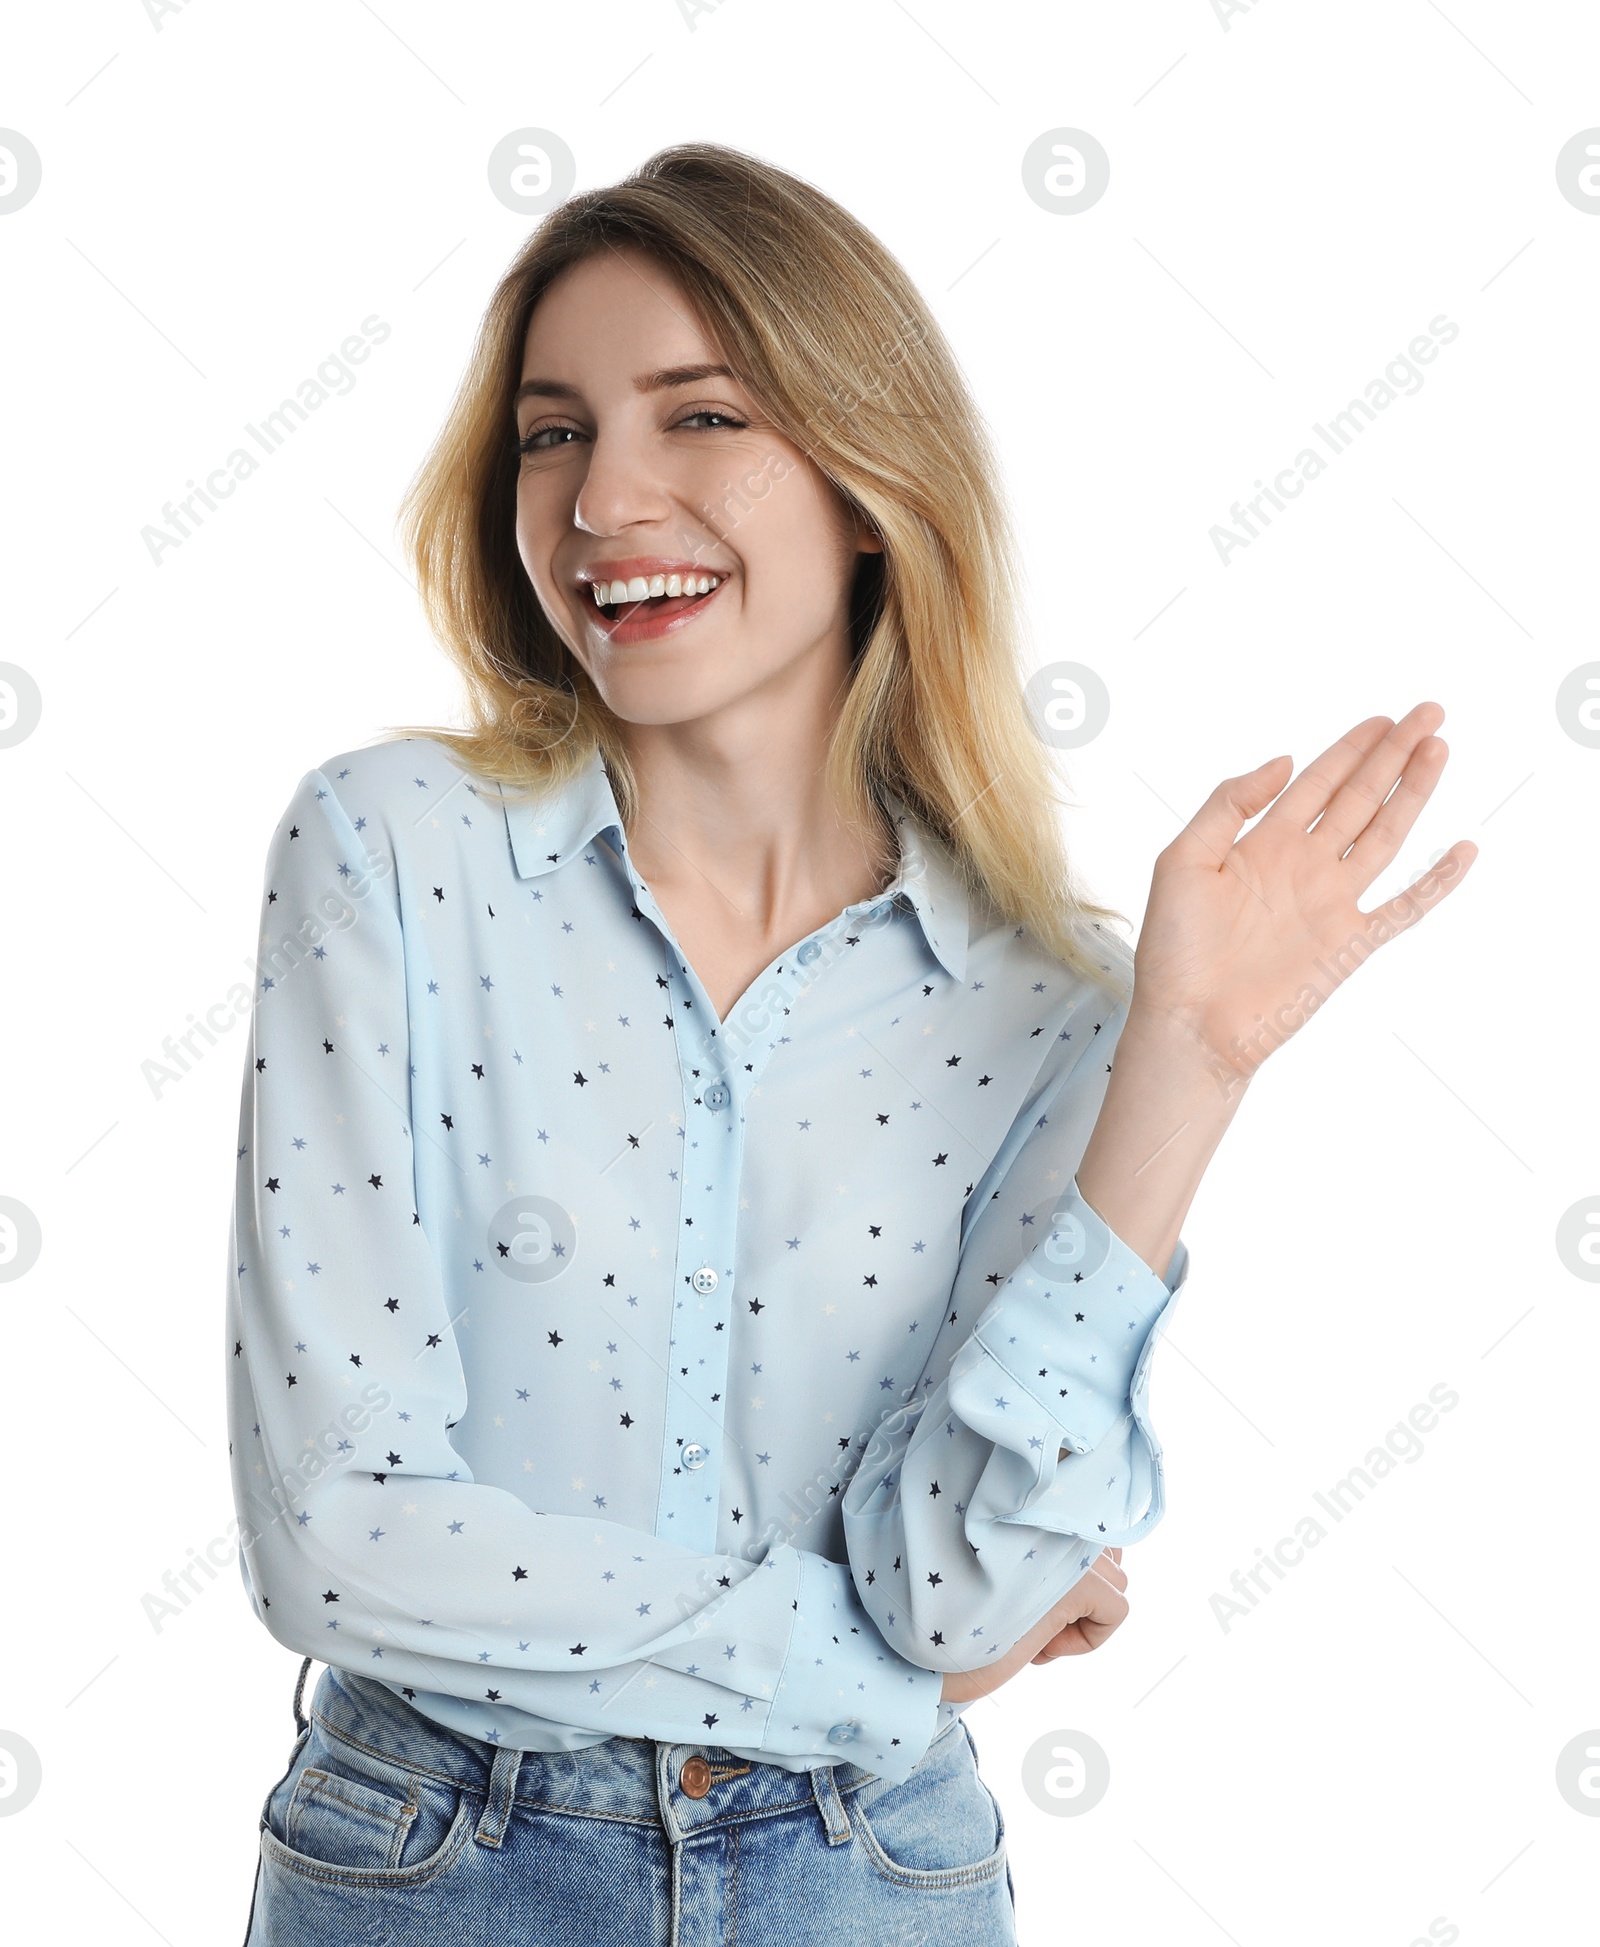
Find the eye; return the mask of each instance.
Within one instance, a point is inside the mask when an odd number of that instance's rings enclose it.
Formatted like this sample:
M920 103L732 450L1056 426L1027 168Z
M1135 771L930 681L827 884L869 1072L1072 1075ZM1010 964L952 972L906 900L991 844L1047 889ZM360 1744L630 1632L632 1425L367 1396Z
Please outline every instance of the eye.
M721 409L713 408L697 408L672 424L672 431L687 428L699 430L712 430L728 428L737 429L747 425L747 421ZM695 422L712 422L718 422L716 426L705 424L697 426Z
M524 455L553 450L575 438L582 437L578 429L570 425L555 423L537 427L516 441L517 452Z

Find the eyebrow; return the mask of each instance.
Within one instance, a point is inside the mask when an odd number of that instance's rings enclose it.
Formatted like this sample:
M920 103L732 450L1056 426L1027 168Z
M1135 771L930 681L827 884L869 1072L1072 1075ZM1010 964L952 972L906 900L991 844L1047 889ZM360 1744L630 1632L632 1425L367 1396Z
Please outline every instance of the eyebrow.
M722 378L738 382L737 375L726 365L709 363L661 369L635 378L633 382L637 391L647 393L697 384L712 378ZM536 377L525 380L519 385L512 402L513 408L529 397L576 400L581 396L578 388L557 379Z

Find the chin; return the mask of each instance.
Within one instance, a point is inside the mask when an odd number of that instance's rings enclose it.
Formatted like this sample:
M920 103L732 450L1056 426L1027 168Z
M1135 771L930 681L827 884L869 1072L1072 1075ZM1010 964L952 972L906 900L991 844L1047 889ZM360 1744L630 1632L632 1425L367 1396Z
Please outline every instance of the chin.
M684 672L664 669L654 672L608 672L607 680L597 685L604 703L620 721L641 726L660 726L697 721L738 700L744 689L685 678Z

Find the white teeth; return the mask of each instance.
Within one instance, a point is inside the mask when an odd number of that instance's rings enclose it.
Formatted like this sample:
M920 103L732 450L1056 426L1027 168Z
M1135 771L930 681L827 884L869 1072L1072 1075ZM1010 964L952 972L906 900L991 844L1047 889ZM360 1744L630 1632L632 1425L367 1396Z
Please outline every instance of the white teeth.
M643 601L650 598L703 595L720 585L721 576L674 573L670 575L636 576L628 579L596 580L590 585L596 606L612 606Z

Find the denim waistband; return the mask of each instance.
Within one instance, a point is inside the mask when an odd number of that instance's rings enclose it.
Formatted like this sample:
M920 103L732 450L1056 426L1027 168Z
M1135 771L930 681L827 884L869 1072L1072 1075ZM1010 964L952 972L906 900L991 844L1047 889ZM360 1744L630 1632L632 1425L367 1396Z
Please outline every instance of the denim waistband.
M325 1736L354 1748L368 1770L428 1776L485 1799L477 1836L497 1846L513 1810L555 1811L629 1823L661 1825L673 1841L716 1826L816 1807L831 1844L851 1836L842 1802L877 1775L841 1759L804 1772L740 1759L716 1744L675 1744L620 1735L576 1750L545 1752L498 1746L447 1729L415 1710L384 1684L330 1664L317 1685L310 1712ZM935 1744L962 1721L957 1716L937 1735Z

